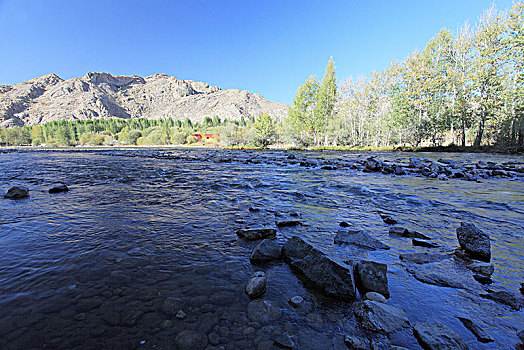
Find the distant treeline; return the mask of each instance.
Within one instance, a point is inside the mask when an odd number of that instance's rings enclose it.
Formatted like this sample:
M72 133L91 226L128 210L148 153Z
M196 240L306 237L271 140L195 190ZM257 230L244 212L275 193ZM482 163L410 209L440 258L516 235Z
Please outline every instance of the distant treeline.
M144 118L130 119L121 119L117 118L67 121L56 121L24 127L16 127L0 130L0 144L12 146L28 145L63 146L85 145L89 146L108 145L176 145L197 143L198 139L192 134L220 134L209 140L202 139L201 143L219 143L222 136L226 139L222 142L228 145L251 144L268 145L264 140L258 143L256 135L248 139L248 130L254 130L261 125L268 119L275 125L267 113L257 118L253 117L243 118L237 121L221 120L218 116L212 117L205 117L203 123L193 123L188 117L184 121L169 119L148 119Z

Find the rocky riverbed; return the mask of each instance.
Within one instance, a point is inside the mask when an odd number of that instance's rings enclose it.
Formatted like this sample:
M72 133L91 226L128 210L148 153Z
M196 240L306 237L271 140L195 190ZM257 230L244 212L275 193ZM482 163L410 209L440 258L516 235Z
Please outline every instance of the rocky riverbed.
M0 340L1 349L101 349L260 349L285 348L308 349L419 349L424 348L515 349L524 329L522 257L524 250L524 166L522 156L327 152L122 149L118 150L16 151L0 154L3 199L0 203Z

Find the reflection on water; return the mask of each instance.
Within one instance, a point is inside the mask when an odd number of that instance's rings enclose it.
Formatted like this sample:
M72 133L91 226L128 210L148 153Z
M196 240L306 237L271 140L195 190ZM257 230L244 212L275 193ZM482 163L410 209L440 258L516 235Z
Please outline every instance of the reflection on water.
M404 308L412 323L439 320L454 329L473 349L512 348L517 341L515 331L524 328L522 313L478 296L483 287L470 277L466 289L443 288L418 282L406 270L398 254L427 249L412 246L409 240L391 237L378 213L387 212L403 225L433 237L446 253L457 248L455 232L461 221L471 222L491 235L494 272L492 287L514 291L523 280L524 182L504 180L486 180L482 183L451 180L446 182L424 178L363 173L343 167L336 171L302 167L284 162L289 152L270 151L264 152L190 150L99 150L86 152L20 152L0 154L1 191L17 184L30 188L30 199L16 201L0 200L0 349L58 348L62 349L139 348L172 349L181 330L199 331L210 346L230 348L263 348L282 333L290 333L298 349L344 348L343 334L359 332L350 304L325 298L305 288L284 263L256 266L249 264L249 253L256 243L237 240L236 230L249 224L270 225L294 212L300 213L304 226L280 229L276 239L284 241L294 234L302 235L343 262L361 257L387 262L391 299L387 303ZM259 269L267 272L269 283L264 299L283 310L278 319L267 324L253 319L247 312L249 301L243 292L244 285L251 274ZM333 237L343 219L391 246L391 250L367 252L345 246L334 246ZM496 342L486 345L477 342L455 317L467 315L481 323ZM301 159L349 162L368 153L295 153ZM69 185L70 192L51 195L46 190L57 181ZM290 308L288 299L299 294L306 300L306 307L299 309ZM412 348L419 347L410 335L404 335L392 343ZM468 160L468 155L425 154L427 158L447 157L459 161ZM405 154L377 153L377 157L392 160L413 157ZM502 162L508 158L495 155L478 155L481 159ZM249 205L263 208L260 212L248 212ZM170 308L170 301L175 300L174 312Z

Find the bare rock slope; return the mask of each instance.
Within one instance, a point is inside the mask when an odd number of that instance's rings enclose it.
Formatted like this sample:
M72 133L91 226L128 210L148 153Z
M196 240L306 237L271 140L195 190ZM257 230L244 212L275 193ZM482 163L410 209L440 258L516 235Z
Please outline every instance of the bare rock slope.
M6 127L38 124L58 120L72 120L116 117L121 118L170 118L184 120L188 118L194 122L200 122L207 116L211 117L218 116L222 119L238 120L242 117L255 116L267 112L276 119L283 119L287 112L287 105L267 100L260 95L234 89L224 89L201 82L180 79L162 74L157 74L144 78L137 76L113 76L107 73L87 73L84 77L64 80L54 74L44 76L11 86L0 85L0 126Z

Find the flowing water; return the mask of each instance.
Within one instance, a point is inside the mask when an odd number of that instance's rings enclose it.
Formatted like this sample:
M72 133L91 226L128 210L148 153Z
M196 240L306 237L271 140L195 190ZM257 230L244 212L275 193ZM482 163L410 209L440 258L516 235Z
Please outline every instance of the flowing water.
M283 261L255 267L249 261L249 254L257 243L238 240L236 230L251 225L271 225L297 211L304 225L278 229L279 242L298 234L341 261L365 258L387 263L390 294L389 304L403 308L412 323L441 321L457 332L472 349L514 349L517 340L516 332L524 328L523 312L478 296L485 288L459 267L455 267L468 283L464 289L440 287L419 282L406 271L406 263L399 261L399 253L425 251L429 248L414 247L408 239L388 236L389 226L382 221L378 213L388 213L404 226L429 235L448 253L458 247L455 231L462 221L472 223L491 236L494 271L491 288L515 292L524 278L524 182L507 179L486 179L482 183L365 173L344 166L332 171L285 162L291 151L233 151L158 149L51 151L16 151L0 154L0 190L5 191L14 184L30 188L30 198L19 200L0 199L0 349L174 349L176 336L184 329L207 334L210 348L268 348L275 338L288 332L298 349L344 349L343 334L364 334L353 314L353 304L324 297L303 284ZM278 319L266 322L251 319L247 311L250 301L242 289L251 275L260 269L268 274L268 288L263 298L282 311ZM391 250L368 251L332 244L342 219L389 245ZM298 160L349 162L370 154L337 152L294 152ZM464 162L482 159L500 162L510 160L523 161L523 157L494 155L416 154L433 159L443 157ZM455 317L464 315L478 322L496 342L482 345ZM409 330L391 340L393 344L413 349L420 348ZM70 192L49 195L47 191L56 181L68 184ZM414 156L397 153L374 153L378 158L396 161ZM305 298L306 306L295 310L287 301L297 294ZM166 310L166 301L177 299L176 310ZM260 212L248 211L249 206L260 207Z

